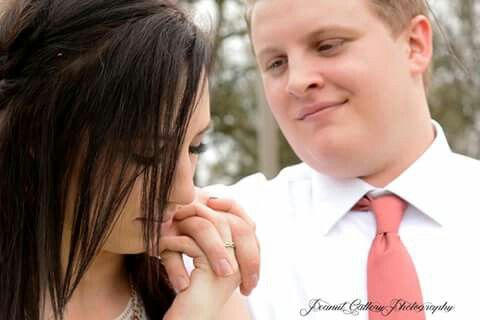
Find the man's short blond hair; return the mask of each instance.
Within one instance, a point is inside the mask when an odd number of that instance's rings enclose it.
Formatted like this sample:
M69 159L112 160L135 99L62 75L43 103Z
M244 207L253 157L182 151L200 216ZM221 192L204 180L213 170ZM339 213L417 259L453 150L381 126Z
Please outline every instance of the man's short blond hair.
M398 35L409 23L411 19L418 15L428 15L428 6L425 0L366 0L369 2L374 13L387 25L394 35ZM245 0L247 7L246 14L246 18L249 29L250 28L250 24L252 12L256 3L263 0Z

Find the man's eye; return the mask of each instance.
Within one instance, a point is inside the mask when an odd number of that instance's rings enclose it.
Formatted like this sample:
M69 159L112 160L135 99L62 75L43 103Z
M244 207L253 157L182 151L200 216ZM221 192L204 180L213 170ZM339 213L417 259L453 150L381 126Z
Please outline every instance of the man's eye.
M333 39L320 42L316 49L323 54L330 54L334 53L336 49L340 48L345 42L345 40L343 39Z
M285 63L285 59L278 59L276 60L275 60L267 66L267 69L268 71L277 69L281 67Z
M203 143L199 143L201 144L195 146L191 146L189 147L189 151L191 154L198 155L204 153L207 149L207 145Z

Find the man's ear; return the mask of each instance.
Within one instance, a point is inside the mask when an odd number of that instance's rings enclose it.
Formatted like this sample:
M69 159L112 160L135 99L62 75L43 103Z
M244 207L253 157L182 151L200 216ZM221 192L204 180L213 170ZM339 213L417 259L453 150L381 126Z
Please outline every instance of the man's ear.
M410 62L410 70L413 75L423 75L428 69L432 59L433 46L432 33L432 27L428 18L423 15L418 15L412 19L410 24L407 28L407 34L406 34L408 42L409 54L408 58Z

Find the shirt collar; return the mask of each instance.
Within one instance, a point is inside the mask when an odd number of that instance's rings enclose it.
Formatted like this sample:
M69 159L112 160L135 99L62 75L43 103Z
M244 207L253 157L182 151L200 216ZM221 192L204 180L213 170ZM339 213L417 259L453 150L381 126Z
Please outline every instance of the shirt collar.
M441 225L447 224L452 216L450 211L454 204L457 200L452 191L455 179L455 174L451 169L452 152L443 131L441 127L437 122L433 121L436 134L434 141L424 154L385 188L395 194L401 197L421 212L429 217Z
M323 235L327 234L334 225L341 219L343 215L347 213L365 194L374 189L372 186L360 179L339 179L331 177L314 172L314 178L312 181L312 205L315 215L316 222L315 225L319 227L319 232Z
M397 195L440 224L444 224L451 215L447 211L453 206L443 205L445 201L449 201L449 191L439 179L449 179L444 174L442 169L446 166L452 152L441 127L437 122L433 121L436 134L434 141L428 149L406 170L398 177L383 189ZM311 169L313 173L312 188L312 205L319 230L323 235L327 234L336 223L367 193L379 189L358 178L350 179L340 179L324 175Z

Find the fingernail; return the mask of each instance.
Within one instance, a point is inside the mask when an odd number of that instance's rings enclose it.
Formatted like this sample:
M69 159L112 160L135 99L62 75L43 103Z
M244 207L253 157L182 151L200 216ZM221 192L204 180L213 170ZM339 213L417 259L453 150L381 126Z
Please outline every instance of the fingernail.
M222 276L229 276L233 274L234 272L232 267L229 262L225 259L221 259L217 264L217 274L221 275Z
M176 277L173 282L174 290L175 288L176 293L178 293L188 288L188 281L185 277L181 276L177 277Z
M248 296L253 292L254 288L255 287L249 287L246 285L245 284L241 284L241 286L240 286L242 295L247 296Z

